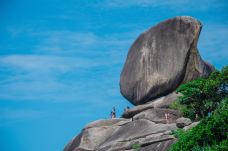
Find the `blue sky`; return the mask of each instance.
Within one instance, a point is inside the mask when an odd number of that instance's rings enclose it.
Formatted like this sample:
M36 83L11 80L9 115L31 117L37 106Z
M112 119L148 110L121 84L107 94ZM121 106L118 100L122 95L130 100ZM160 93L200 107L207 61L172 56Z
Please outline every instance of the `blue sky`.
M186 15L195 17L201 21L204 25L199 42L198 47L203 58L213 64L218 69L228 63L227 56L228 58L228 4L226 0L175 0L171 1L149 0L43 0L36 1L25 0L0 0L0 17L1 21L0 26L0 151L58 151L62 150L65 144L74 136L79 133L85 124L97 119L108 118L112 106L116 106L118 117L122 112L124 107L130 104L119 94L119 76L129 48L138 35L150 27L164 20L175 16Z

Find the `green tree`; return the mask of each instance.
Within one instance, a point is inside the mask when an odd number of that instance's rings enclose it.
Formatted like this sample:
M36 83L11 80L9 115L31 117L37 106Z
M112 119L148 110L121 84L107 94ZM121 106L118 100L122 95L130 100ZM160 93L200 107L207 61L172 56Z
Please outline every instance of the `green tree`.
M228 98L225 98L219 105L212 116L208 118L204 118L197 126L185 132L181 131L175 133L178 135L178 141L171 147L170 151L224 151L228 149L228 119Z
M184 95L179 98L179 103L186 106L187 110L185 114L189 111L193 112L195 115L196 113L201 116L199 117L204 117L209 109L214 110L217 106L221 100L228 96L228 66L226 66L220 71L216 71L211 74L208 78L200 78L189 82L180 86L177 90L177 92L179 92L183 94Z

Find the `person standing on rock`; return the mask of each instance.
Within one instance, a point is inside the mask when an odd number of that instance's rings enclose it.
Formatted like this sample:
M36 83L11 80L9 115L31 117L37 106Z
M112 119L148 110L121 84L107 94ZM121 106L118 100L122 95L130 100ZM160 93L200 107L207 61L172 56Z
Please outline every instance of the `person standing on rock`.
M199 121L199 116L196 112L195 117L195 122Z
M128 111L130 109L128 105L124 110L124 112Z
M208 110L208 116L209 118L212 114L212 111L210 107Z
M111 119L116 118L116 110L114 106L111 112Z
M170 118L171 120L171 115L168 111L168 116L167 114L169 120Z
M167 123L168 121L168 113L166 111L165 115L165 119Z
M113 117L113 111L111 111L110 116L111 120Z

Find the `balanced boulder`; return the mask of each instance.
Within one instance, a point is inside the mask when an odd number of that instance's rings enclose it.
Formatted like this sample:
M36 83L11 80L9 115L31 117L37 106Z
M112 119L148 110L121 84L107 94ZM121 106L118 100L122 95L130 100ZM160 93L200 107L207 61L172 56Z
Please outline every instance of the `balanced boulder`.
M172 92L181 84L202 76L207 76L215 69L211 65L203 61L197 49L197 43L202 26L202 24L197 20L191 17L185 16L173 18L160 23L140 35L130 48L120 79L120 87L122 95L130 102L135 105L143 104L159 97L164 96Z

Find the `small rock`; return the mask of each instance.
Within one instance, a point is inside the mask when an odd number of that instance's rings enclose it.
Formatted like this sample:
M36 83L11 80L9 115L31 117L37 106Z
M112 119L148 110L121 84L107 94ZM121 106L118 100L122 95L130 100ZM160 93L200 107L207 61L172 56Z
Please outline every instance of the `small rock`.
M187 126L182 129L186 130L190 129L198 125L200 123L198 122L194 122L188 126Z
M182 118L178 118L176 121L176 126L179 128L184 128L184 127L189 125L193 122L188 118L180 117Z

